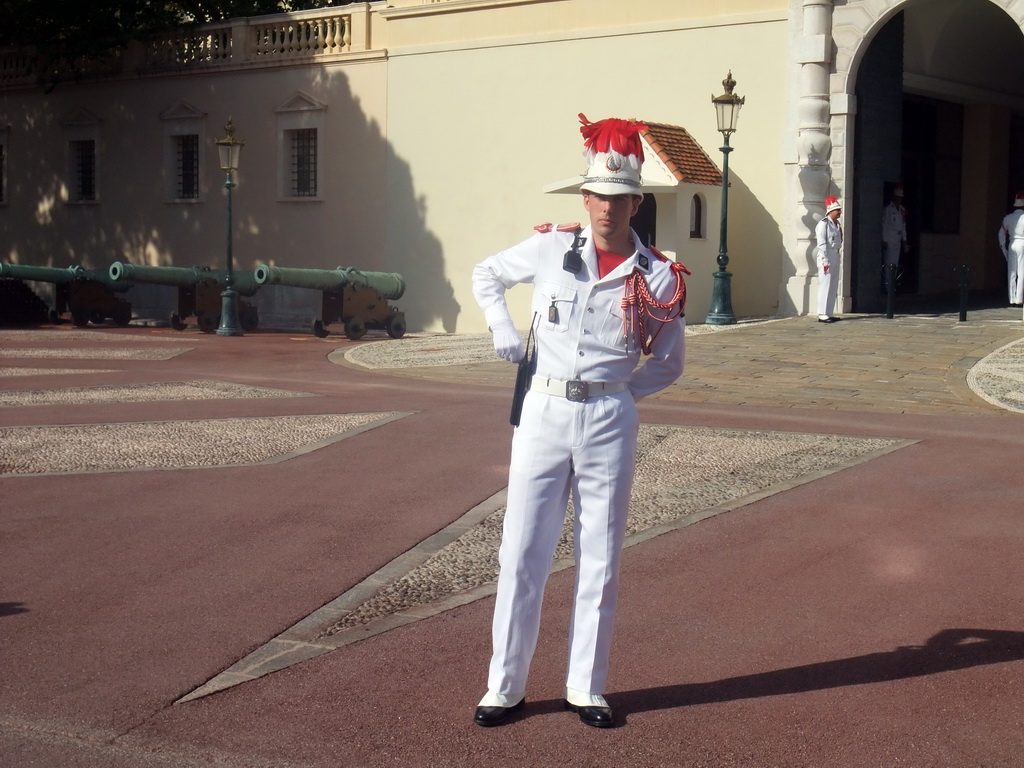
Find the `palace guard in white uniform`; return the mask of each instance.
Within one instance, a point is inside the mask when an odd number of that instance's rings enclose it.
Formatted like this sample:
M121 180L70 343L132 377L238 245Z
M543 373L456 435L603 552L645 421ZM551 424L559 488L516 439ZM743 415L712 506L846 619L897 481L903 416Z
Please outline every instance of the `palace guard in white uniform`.
M825 200L826 214L815 227L816 249L816 261L818 268L819 285L818 298L818 322L835 322L841 319L834 314L838 286L840 265L840 252L843 240L842 229L839 223L841 212L841 205L835 197L829 197Z
M883 286L887 288L889 277L891 272L890 267L895 265L898 276L901 256L909 250L906 225L907 211L902 204L904 197L904 190L902 184L897 184L893 189L890 202L883 208L882 223L883 269Z
M1007 262L1008 286L1009 302L1011 306L1021 306L1024 302L1024 192L1018 192L1015 197L1014 210L1004 217L997 236L1001 250Z
M473 293L484 312L498 356L516 363L524 358L524 345L506 306L505 291L520 283L533 284L531 377L514 434L492 635L493 645L487 692L476 708L475 723L496 726L524 704L528 672L538 637L543 594L571 494L574 502L576 580L564 705L590 727L611 727L613 714L604 696L618 589L619 565L634 474L639 421L635 401L667 387L683 373L685 267L644 246L628 224L642 201L640 171L644 153L638 132L644 127L634 121L610 119L592 123L580 115L589 169L580 187L590 227L541 225L531 238L484 260L473 271Z

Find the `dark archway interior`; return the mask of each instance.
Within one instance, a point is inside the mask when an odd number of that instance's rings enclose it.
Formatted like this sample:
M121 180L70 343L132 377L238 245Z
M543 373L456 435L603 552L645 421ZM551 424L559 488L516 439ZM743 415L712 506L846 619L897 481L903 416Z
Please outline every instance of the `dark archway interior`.
M946 311L960 303L960 280L967 275L971 306L993 306L1005 301L1005 264L995 236L1015 190L1024 188L1024 34L1012 19L989 0L933 0L908 3L874 35L857 71L853 193L856 220L846 222L854 312L884 311L887 298L882 277L881 216L896 182L904 184L909 250L902 258L896 293L900 312Z

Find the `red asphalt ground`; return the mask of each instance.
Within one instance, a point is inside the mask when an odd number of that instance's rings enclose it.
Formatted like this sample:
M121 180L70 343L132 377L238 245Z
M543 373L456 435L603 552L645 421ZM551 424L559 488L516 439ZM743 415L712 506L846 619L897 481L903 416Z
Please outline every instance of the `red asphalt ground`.
M644 422L908 438L913 445L626 549L609 696L620 726L606 731L587 728L561 706L572 570L553 574L524 714L499 728L481 729L470 720L485 683L492 599L482 599L205 698L176 705L178 699L497 492L505 485L510 436L507 388L393 376L330 363L326 355L352 341L260 333L232 340L188 332L174 339L195 349L169 361L4 361L11 365L117 368L118 373L89 375L88 385L210 379L314 393L319 397L2 408L3 426L395 411L414 414L276 465L0 478L0 764L5 768L90 768L472 766L742 766L747 767L1024 766L1024 517L1022 496L1023 416L984 407L976 415L940 416L644 401ZM0 391L72 386L66 377L0 378Z

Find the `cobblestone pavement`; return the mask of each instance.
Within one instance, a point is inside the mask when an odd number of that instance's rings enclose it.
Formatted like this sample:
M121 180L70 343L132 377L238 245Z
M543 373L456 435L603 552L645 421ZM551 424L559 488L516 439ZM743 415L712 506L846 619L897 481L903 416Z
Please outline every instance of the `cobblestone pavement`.
M884 411L908 413L973 413L989 410L988 405L1021 412L1024 404L1024 332L1018 308L973 311L964 323L955 314L900 316L890 319L878 316L850 316L835 324L819 324L814 317L743 321L733 326L690 326L687 331L688 362L683 378L656 397L675 401L764 406ZM488 335L466 336L421 336L394 343L372 343L337 352L334 359L396 375L508 385L510 365L495 362Z

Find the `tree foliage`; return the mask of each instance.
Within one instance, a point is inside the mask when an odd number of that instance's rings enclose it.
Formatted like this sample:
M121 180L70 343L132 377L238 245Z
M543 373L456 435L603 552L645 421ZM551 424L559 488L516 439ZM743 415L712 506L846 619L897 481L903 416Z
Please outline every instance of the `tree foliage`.
M5 23L0 26L0 47L31 47L35 52L37 72L53 85L65 76L72 75L90 62L107 59L123 50L131 40L177 28L227 19L348 4L346 0L190 0L0 0L0 17Z

